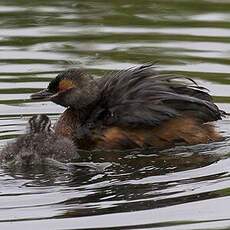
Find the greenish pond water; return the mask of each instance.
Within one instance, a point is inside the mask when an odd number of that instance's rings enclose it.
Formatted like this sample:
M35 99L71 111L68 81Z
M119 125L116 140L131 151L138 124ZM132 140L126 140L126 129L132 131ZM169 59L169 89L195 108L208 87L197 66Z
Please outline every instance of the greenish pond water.
M43 113L49 114L54 124L63 108L49 102L37 103L29 101L30 94L44 88L59 71L71 67L83 67L97 77L113 70L117 70L149 62L156 62L156 69L185 75L194 78L200 84L209 89L219 107L230 113L230 1L226 0L138 0L85 1L35 0L28 1L20 0L1 0L0 5L0 147L24 131L28 119L32 114ZM144 229L170 230L179 229L230 229L230 149L229 144L230 126L229 117L215 124L226 138L224 142L172 149L159 154L138 152L123 154L114 152L112 156L104 153L89 154L88 160L92 162L105 162L113 164L102 173L97 173L83 168L70 172L47 169L34 172L14 172L0 169L0 229L8 230L15 229Z

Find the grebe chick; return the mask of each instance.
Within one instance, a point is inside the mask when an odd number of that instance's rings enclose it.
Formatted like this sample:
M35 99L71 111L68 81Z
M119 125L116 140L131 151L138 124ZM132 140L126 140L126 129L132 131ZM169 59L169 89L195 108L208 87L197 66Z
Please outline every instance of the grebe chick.
M29 125L27 133L19 137L13 142L8 144L0 153L0 161L5 165L21 167L41 165L45 163L45 158L51 158L58 161L63 162L67 162L79 158L75 145L72 141L64 137L64 138L55 134L51 128L51 122L48 116L44 114L39 115L35 115L31 118L30 118L28 123Z
M68 108L62 115L56 125L55 131L56 133L73 139L78 147L84 149L126 149L152 147L159 149L163 149L172 147L178 144L189 144L189 145L221 140L221 136L210 122L218 120L226 114L213 103L212 97L192 79L166 74L158 74L152 65L143 65L143 66L122 70L101 78L94 78L81 69L70 69L60 73L51 81L46 89L31 96L32 99L48 100Z

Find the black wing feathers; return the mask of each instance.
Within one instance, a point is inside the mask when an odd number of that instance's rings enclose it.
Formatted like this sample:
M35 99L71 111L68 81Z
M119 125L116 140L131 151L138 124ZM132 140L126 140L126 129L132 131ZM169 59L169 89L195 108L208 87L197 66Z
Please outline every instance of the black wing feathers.
M161 122L180 115L187 114L204 122L207 122L217 120L221 118L221 112L213 102L211 97L205 90L205 88L200 87L191 78L180 77L167 74L159 74L152 65L143 65L143 66L120 71L104 77L99 80L99 86L101 89L101 95L103 104L99 105L111 113L109 122L117 125L128 126L158 126Z

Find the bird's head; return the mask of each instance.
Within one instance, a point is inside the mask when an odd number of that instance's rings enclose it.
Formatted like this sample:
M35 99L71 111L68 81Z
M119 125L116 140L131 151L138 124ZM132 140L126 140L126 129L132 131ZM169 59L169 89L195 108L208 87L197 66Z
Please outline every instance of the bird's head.
M31 95L31 100L49 100L55 103L65 107L70 107L77 110L85 107L95 101L97 97L98 93L98 88L95 80L89 75L84 71L80 69L72 68L74 69L69 69L57 75L49 84L47 88L41 91Z

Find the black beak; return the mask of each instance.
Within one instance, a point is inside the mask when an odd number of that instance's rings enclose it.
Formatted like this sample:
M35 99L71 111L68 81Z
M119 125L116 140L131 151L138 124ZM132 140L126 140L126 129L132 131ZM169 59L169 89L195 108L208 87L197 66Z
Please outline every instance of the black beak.
M33 100L50 100L50 99L53 94L53 93L50 92L46 89L45 89L41 91L33 94L29 97Z

